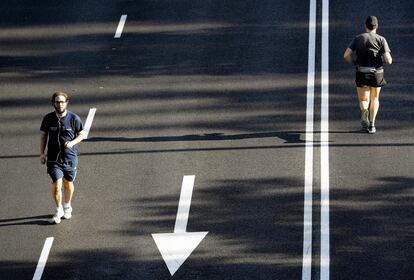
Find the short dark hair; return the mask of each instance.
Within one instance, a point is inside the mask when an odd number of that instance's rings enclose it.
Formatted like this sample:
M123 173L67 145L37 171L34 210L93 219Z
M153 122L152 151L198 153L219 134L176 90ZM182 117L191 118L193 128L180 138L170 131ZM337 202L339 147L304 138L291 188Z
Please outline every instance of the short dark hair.
M365 25L369 30L372 30L378 27L378 19L374 16L369 16L366 18Z
M64 96L66 101L69 101L69 98L67 94L63 92L59 91L57 92L56 92L52 95L51 102L53 103L55 102L55 98L59 96Z

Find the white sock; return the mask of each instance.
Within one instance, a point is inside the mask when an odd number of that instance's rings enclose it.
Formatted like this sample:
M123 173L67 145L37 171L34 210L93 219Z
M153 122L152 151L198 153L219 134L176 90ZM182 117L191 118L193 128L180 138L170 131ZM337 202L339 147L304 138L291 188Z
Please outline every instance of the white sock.
M70 208L71 207L71 203L64 203L64 208Z
M359 106L361 111L368 110L369 107L369 103L365 101L361 101L363 102L359 102Z

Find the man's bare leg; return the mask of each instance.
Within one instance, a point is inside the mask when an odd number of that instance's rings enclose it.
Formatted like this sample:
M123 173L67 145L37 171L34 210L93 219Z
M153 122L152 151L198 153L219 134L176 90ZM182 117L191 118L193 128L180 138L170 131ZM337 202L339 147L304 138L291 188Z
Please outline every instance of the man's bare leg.
M370 88L366 86L367 87L357 87L358 100L359 102L360 110L366 110L369 108L370 94Z
M366 129L369 125L369 112L370 92L370 88L368 87L357 87L357 91L359 104L361 114L361 118L360 120L362 128Z
M72 211L71 202L74 192L74 185L73 181L67 181L65 178L63 181L64 191L65 189L64 198L64 215L65 219L70 219L72 216Z
M370 122L373 126L375 123L376 118L379 108L379 97L381 89L381 87L371 87L370 90Z
M62 206L62 182L63 182L62 178L61 178L54 182L52 182L52 195L55 202L57 208L63 207Z
M67 179L63 179L64 193L64 200L65 204L70 204L74 193L74 183L66 180Z
M63 215L64 214L62 204L62 188L63 182L62 178L61 178L54 182L52 182L52 195L56 205L57 209L56 213L52 218L50 222L53 223L59 224L61 222L61 218Z

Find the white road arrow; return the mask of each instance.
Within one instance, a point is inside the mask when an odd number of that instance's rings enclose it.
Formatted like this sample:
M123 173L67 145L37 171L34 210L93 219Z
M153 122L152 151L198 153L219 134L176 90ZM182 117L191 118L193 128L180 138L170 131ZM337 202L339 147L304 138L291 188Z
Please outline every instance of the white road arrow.
M189 214L194 183L195 179L195 175L188 175L183 177L182 185L177 215L174 231L173 233L151 234L172 276L180 267L209 232L186 232L186 230Z

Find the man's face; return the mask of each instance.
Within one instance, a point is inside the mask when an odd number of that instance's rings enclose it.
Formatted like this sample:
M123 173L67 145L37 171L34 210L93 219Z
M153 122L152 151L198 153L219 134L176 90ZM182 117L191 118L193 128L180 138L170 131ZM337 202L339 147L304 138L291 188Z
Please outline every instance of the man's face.
M65 97L63 96L58 96L55 98L54 107L57 113L61 114L65 112L67 106L67 102Z

